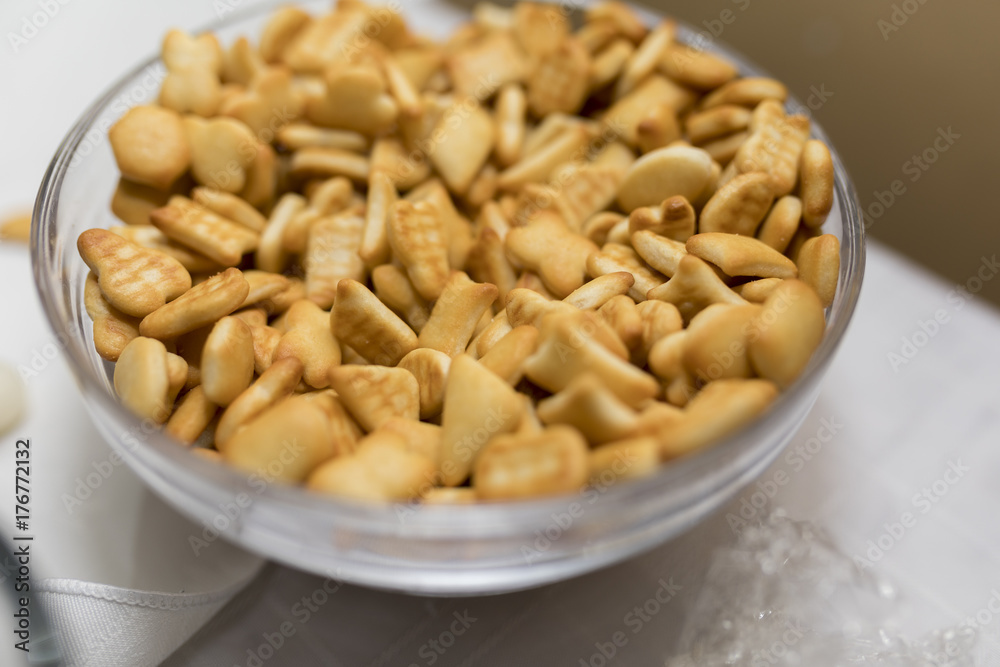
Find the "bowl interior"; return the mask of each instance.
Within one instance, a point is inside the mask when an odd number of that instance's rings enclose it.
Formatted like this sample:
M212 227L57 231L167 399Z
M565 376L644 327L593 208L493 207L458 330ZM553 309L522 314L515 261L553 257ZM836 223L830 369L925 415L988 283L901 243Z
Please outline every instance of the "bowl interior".
M39 191L34 214L32 248L36 283L48 318L63 346L95 423L111 445L148 484L176 508L226 537L272 558L319 573L370 586L419 593L470 594L512 590L564 578L605 565L655 545L693 524L762 472L794 434L818 394L820 380L845 331L859 295L864 262L863 226L854 189L835 151L835 205L823 230L841 239L841 273L836 298L828 313L827 334L805 373L760 419L705 451L666 466L646 479L615 485L597 485L572 496L494 505L424 507L417 505L370 506L341 501L246 475L195 456L125 410L114 397L108 365L94 352L91 322L83 307L83 286L88 270L76 251L75 240L84 229L120 224L108 207L119 175L107 139L107 130L129 107L154 100L166 71L156 58L136 67L85 112L58 149ZM426 34L443 37L467 16L448 2L417 1L401 8L412 26ZM237 15L210 28L224 44L240 35L257 36L274 2ZM729 56L746 75L762 73L746 59L682 27L680 39ZM242 495L249 499L234 517L223 510ZM315 11L326 9L327 1L301 3ZM813 137L829 141L814 121ZM788 108L799 112L806 107L791 99ZM652 23L656 16L641 12Z

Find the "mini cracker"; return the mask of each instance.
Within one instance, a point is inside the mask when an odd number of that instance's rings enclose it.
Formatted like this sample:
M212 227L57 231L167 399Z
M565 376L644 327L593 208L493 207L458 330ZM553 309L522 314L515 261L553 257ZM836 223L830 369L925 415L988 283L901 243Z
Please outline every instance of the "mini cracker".
M671 459L691 452L719 440L758 417L776 398L778 391L774 384L765 380L753 379L747 380L736 379L711 382L687 405L684 418L676 422L658 435L661 443L661 458Z
M588 282L563 299L567 303L581 309L599 308L616 296L627 294L636 281L634 277L630 272L623 271L604 274Z
M361 281L366 277L365 266L358 252L360 248L364 226L363 216L348 213L343 213L319 219L310 229L307 250L302 262L306 273L306 296L324 309L332 306L336 297L338 284L345 279Z
M822 226L833 206L834 186L834 169L831 153L824 143L818 140L809 140L805 145L802 151L800 167L801 195L803 206L803 219L806 225L815 228Z
M93 321L93 336L96 350L101 357L109 361L116 361L127 344L139 335L138 319L124 314L109 304L102 294L95 275L91 272L86 279L84 297L85 309Z
M768 278L793 278L797 276L798 270L792 261L763 242L751 237L734 234L713 233L709 232L695 235L687 239L686 248L688 252L718 267L729 276L746 276Z
M677 271L669 281L649 292L648 298L665 301L676 306L686 321L690 321L697 313L713 303L727 303L740 305L748 303L730 289L702 259L689 254L680 259Z
M341 362L340 344L331 331L329 314L311 301L303 300L292 305L284 316L285 332L273 353L273 361L288 357L296 357L304 366L303 380L311 387L321 389L330 385L330 374Z
M464 272L454 272L449 280L436 303L426 324L421 331L418 340L419 346L438 350L454 357L464 352L473 336L478 321L488 311L499 294L495 284L473 282Z
M478 361L514 387L523 379L525 360L534 352L537 346L538 330L532 326L518 326L504 336Z
M753 172L736 176L714 194L702 210L699 222L699 232L722 232L753 236L770 208L775 196L770 175L763 172Z
M248 474L258 474L258 470L269 470L269 479L287 482L302 482L322 462L330 458L335 452L335 445L326 415L318 404L303 397L290 397L279 402L258 415L224 444L219 450L227 462Z
M457 486L467 478L481 449L493 438L500 434L513 431L520 422L524 406L520 396L502 379L478 362L465 355L460 355L453 360L446 387L442 423L442 451L441 468L443 484L447 486Z
M372 281L375 293L379 300L401 316L414 331L419 333L430 317L430 309L426 301L415 289L404 271L394 264L385 264L374 269L372 273Z
M249 386L254 374L254 348L250 327L236 317L222 317L214 326L206 341L201 357L201 379L206 398L218 406L227 406Z
M208 120L189 115L184 117L183 122L184 129L191 152L191 172L198 183L228 192L239 193L247 182L247 171L251 165L254 153L251 149L258 143L251 130L243 123L233 118L218 117Z
M593 446L628 437L636 431L638 423L638 414L606 387L596 375L586 373L574 379L565 389L538 403L538 415L544 424L566 424L574 427L583 434Z
M451 364L451 357L443 352L427 348L419 348L413 350L401 359L398 366L411 372L417 380L419 385L420 419L430 419L440 414L443 407L445 385Z
M382 365L393 366L418 346L417 337L407 324L403 321L362 284L356 281L348 279L340 281L337 290L332 320L339 339L349 345L368 361Z
M191 445L199 438L214 418L218 411L218 406L207 399L201 386L196 386L182 398L165 426L165 431L183 444Z
M478 497L488 500L527 498L571 492L582 487L589 471L586 442L576 430L564 426L553 426L535 436L499 436L489 443L476 461L472 484Z
M668 197L680 195L693 202L708 184L711 176L712 159L704 150L686 146L669 146L646 154L632 165L618 193L618 202L626 212L630 212L640 207L658 204Z
M350 413L366 431L373 432L394 416L416 421L419 417L419 385L413 374L403 368L390 368L379 366L340 366L330 371L330 383Z
M508 233L505 243L508 253L520 264L539 273L548 288L560 298L567 296L583 285L586 277L587 257L599 249L591 241L572 232L561 219L550 214L539 214L528 226L515 228Z
M825 307L832 305L836 292L839 277L840 261L840 243L836 236L830 234L826 234L805 241L799 250L797 257L800 279L814 289Z
M779 199L774 205L757 232L758 239L778 252L784 252L798 229L802 215L802 203L799 198L789 195Z
M132 181L165 190L185 172L191 163L191 150L180 115L171 110L153 106L139 106L131 109L109 129L108 136L118 167L124 177Z
M238 269L231 268L193 287L178 298L150 313L140 323L140 332L144 336L167 340L214 322L220 318L231 313L242 305L249 292L249 285Z
M447 242L443 222L436 206L424 200L415 204L406 201L400 201L391 207L388 220L388 238L394 254L405 267L415 289L426 300L436 300L450 277Z
M290 357L274 362L258 379L229 404L219 422L215 436L216 442L223 446L245 424L285 397L290 396L302 377L303 367L298 359Z
M631 237L631 243L637 254L649 265L667 277L672 277L677 271L680 261L688 252L684 243L660 235L649 230L636 231Z
M237 196L224 191L201 186L195 188L192 192L192 200L222 217L238 223L258 233L262 231L267 223L267 219L255 208Z
M580 329L580 321L570 315L560 314L549 315L542 321L538 350L525 361L525 375L534 383L552 392L562 391L577 375L586 372L593 372L623 401L632 406L637 406L658 394L660 389L654 378L617 356L592 338L581 334L586 330Z
M694 377L705 383L724 378L748 378L753 376L748 354L748 341L752 327L752 320L760 314L761 309L759 305L738 306L725 304L712 304L694 317L687 329L682 358L686 370Z
M771 380L781 388L786 388L794 382L805 368L822 339L826 326L823 305L816 293L805 283L799 280L785 280L765 300L763 308L755 322L755 335L749 340L749 354L753 366L759 376Z
M82 233L76 244L83 260L97 277L101 291L110 304L125 314L135 317L143 317L183 294L191 287L191 276L178 261L163 254L145 249L104 229L91 229Z
M636 302L646 300L648 292L664 284L666 278L646 264L638 254L629 246L613 243L606 243L599 252L592 253L587 259L587 273L594 278L611 273L626 271L632 275L634 282L628 293Z
M112 227L108 230L136 244L148 249L163 253L177 260L190 274L201 273L215 273L223 268L216 262L170 239L152 224L143 224L141 225L130 225L123 227Z
M167 402L169 383L167 364L167 351L162 342L147 337L137 337L125 346L115 366L114 377L114 387L123 405L139 417L163 424L170 415L170 406Z
M223 266L236 266L241 262L243 255L258 248L259 235L246 227L221 217L186 198L174 195L166 207L155 209L151 214L151 222L171 239L217 262Z

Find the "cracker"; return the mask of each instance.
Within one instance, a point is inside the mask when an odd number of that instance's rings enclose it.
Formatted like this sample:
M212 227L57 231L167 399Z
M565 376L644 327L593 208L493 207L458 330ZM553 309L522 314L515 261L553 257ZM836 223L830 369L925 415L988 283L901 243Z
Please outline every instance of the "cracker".
M362 284L354 280L341 280L337 288L333 316L334 325L338 338L370 362L393 367L418 346L418 338L407 324L394 313Z
M266 479L293 483L304 481L317 466L335 454L335 446L327 417L319 405L302 397L288 397L260 413L218 448L225 461L248 474L255 474Z
M706 262L695 256L688 254L682 257L678 264L677 270L671 279L648 293L648 298L665 301L676 306L686 321L690 321L697 313L713 303L726 303L740 305L748 303L727 287Z
M229 267L238 265L242 259L243 255L258 248L259 234L245 227L220 216L184 197L173 196L167 206L154 210L151 214L152 223L169 238L222 265Z
M475 462L472 484L478 498L488 500L527 498L565 493L581 489L589 473L586 442L576 430L563 426L553 426L534 436L513 435L499 436L490 442Z
M276 361L288 357L296 357L304 366L303 381L312 388L321 389L330 385L330 373L342 362L339 344L330 327L330 314L311 301L301 300L292 305L284 316L285 332L274 350L272 360Z
M413 204L407 201L399 201L390 208L388 222L388 239L395 257L403 264L416 291L427 300L438 299L450 276L447 240L439 209L429 202L423 201Z
M129 342L122 351L115 366L114 375L114 387L122 404L137 416L158 423L165 423L170 414L172 408L167 399L169 386L167 362L167 351L163 343L157 340L139 336Z
M576 378L561 391L538 403L538 416L546 425L561 424L572 426L585 436L592 446L630 437L638 427L638 413L624 403L593 374L584 373Z
M707 232L691 236L685 244L688 252L718 267L729 276L743 276L767 278L794 278L799 274L794 262L764 243L752 237L733 234Z
M109 303L123 313L135 317L143 317L183 294L191 287L191 276L177 260L163 254L145 249L104 229L91 229L82 233L78 239L77 246L83 260L98 278L98 282L102 293Z
M394 416L416 421L419 417L419 385L414 375L405 369L376 366L340 366L330 371L330 384L337 392L348 411L366 431L373 432Z
M95 275L91 272L88 276L85 284L84 301L86 311L93 321L93 337L96 350L103 359L116 362L125 346L139 335L139 320L123 313L111 305L102 294Z
M484 366L467 355L461 355L453 359L446 386L442 422L442 454L441 465L442 481L445 486L457 486L467 478L472 469L479 452L492 438L515 429L520 421L524 406L520 397L507 383Z
M201 386L196 386L181 399L165 426L165 431L183 444L190 445L196 441L208 427L218 411L218 406L207 399Z
M630 212L640 207L658 204L667 198L679 195L692 202L707 186L711 177L712 158L703 150L687 146L670 146L650 152L635 162L629 170L618 192L618 201L624 210Z
M207 339L201 355L201 382L207 399L219 406L227 406L249 386L254 374L254 346L250 327L239 319L232 317L223 317L217 321Z
M418 348L411 351L400 360L398 366L411 372L418 381L419 391L420 419L429 419L435 417L441 413L443 406L445 386L451 364L451 357L443 352L427 348Z
M796 262L798 266L799 278L813 289L819 297L824 307L830 307L834 301L839 277L840 263L840 243L836 236L830 234L826 234L805 241L799 250Z
M238 269L230 268L193 287L176 299L145 316L138 327L143 336L167 340L189 332L214 322L238 309L244 302L249 292L249 285Z
M304 368L300 361L292 356L277 361L261 374L258 379L235 398L224 411L216 429L215 440L223 448L237 431L256 416L283 399L291 395L301 379Z
M800 194L803 205L803 220L809 227L818 228L822 226L833 206L835 173L831 153L825 144L818 140L811 140L806 142L802 150L800 168Z
M625 361L592 338L580 334L585 332L574 317L558 313L547 317L542 321L538 349L525 363L525 375L533 382L551 392L561 391L578 375L584 372L593 372L623 401L632 406L637 406L658 394L660 390L657 382L649 375Z
M786 388L796 380L805 368L822 339L826 326L823 303L812 289L804 282L792 279L783 281L766 299L760 313L753 323L754 333L749 342L749 356L754 369L759 376L772 381L782 388Z
M463 272L454 272L435 304L427 323L421 330L418 341L420 347L435 349L454 357L464 352L473 336L478 321L488 311L499 293L495 285L488 283L475 283Z

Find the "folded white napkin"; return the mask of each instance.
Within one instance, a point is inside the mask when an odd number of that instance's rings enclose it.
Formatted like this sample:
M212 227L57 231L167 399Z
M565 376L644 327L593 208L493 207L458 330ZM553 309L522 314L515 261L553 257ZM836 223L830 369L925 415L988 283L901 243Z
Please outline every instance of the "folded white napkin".
M56 630L65 665L141 667L158 664L193 634L257 573L264 560L220 540L194 552L188 537L201 534L203 528L183 518L148 491L96 432L83 406L77 386L58 351L57 340L46 323L34 292L27 247L0 243L0 301L17 325L0 328L0 362L20 372L28 413L11 431L0 435L0 498L14 498L16 440L30 439L30 516L27 529L17 535L30 535L30 604L42 606ZM0 641L0 665L20 665L26 656L13 647L13 641ZM0 503L0 535L15 533L14 507L7 501ZM29 644L32 659L46 648L34 633ZM0 575L12 575L9 565Z

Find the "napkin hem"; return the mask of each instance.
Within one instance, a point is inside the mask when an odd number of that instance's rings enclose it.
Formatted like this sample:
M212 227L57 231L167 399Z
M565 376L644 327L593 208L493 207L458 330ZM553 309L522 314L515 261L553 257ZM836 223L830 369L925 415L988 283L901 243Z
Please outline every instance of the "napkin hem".
M260 567L256 567L251 574L218 591L197 594L181 592L177 593L137 591L114 586L61 578L46 579L38 584L37 592L46 596L73 596L104 600L134 606L172 611L210 605L232 596L235 590L241 589L260 572Z

